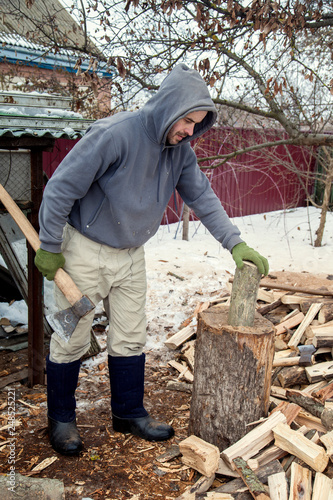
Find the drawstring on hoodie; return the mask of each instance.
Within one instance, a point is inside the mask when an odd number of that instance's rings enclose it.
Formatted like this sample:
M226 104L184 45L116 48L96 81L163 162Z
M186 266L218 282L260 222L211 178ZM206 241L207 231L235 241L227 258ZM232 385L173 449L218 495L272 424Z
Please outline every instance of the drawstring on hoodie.
M160 181L161 173L162 166L161 163L162 150L163 152L164 147L165 146L161 145L159 153L158 172L158 177L157 196L157 201L159 204ZM171 171L172 177L173 193L175 208L176 214L178 211L178 206L176 196L175 184L174 179L174 173L172 155L171 158Z

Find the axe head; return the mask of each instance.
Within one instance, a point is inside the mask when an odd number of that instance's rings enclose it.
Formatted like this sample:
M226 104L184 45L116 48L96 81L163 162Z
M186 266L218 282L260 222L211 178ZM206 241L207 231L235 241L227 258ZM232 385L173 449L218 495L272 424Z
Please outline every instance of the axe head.
M48 322L54 331L61 338L67 342L69 341L80 319L83 317L96 307L88 297L84 295L81 299L76 302L70 307L66 309L46 316Z
M299 345L298 348L300 355L299 365L302 366L311 366L313 363L313 355L316 350L316 348L311 344L309 345Z

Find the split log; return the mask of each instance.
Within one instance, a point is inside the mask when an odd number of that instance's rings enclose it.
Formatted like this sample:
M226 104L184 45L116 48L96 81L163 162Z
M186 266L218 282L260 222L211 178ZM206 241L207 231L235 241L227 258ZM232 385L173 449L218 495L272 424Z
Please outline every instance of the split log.
M267 494L266 489L254 472L248 465L246 461L242 457L238 457L233 460L234 465L244 482L247 486L251 494L255 500L270 500L270 496Z
M291 367L286 367L281 370L277 377L282 387L285 388L291 387L297 385L303 385L308 384L309 381L304 367L295 366Z
M318 320L320 324L323 324L333 320L333 302L329 303L324 303L324 304L320 311L318 315Z
M294 356L292 357L275 357L273 361L273 368L278 367L295 366L299 365L300 357L301 356Z
M245 460L247 460L255 455L262 449L270 443L274 438L273 430L278 423L286 423L287 420L284 414L279 411L276 411L269 416L264 422L253 429L249 432L237 442L222 452L222 456L232 467L233 465L232 460L240 456Z
M255 265L249 262L245 262L242 270L236 268L235 276L232 289L228 318L228 324L234 327L243 326L253 327L255 319L255 314L257 297L261 275Z
M180 379L184 379L188 382L193 382L193 375L190 371L187 365L184 365L174 360L170 360L169 362L168 360L168 364L179 372L178 378Z
M181 358L185 360L189 366L193 373L194 369L194 364L195 344L196 340L192 340L192 341L187 342L181 351Z
M333 382L331 382L324 387L317 390L310 394L323 402L325 402L325 401L333 396Z
M327 451L327 452L331 459L332 461L333 453L333 431L329 431L329 432L321 436L320 435L320 440L324 445Z
M321 418L322 413L324 409L324 404L317 400L313 397L307 394L302 393L302 391L287 389L286 392L286 396L288 400L296 404L301 406L315 416Z
M333 363L332 361L328 361L326 362L318 363L312 366L306 367L305 370L307 376L310 383L314 383L319 381L323 379L328 380L333 378Z
M191 324L183 328L178 332L165 341L164 344L171 349L175 350L176 349L185 342L195 335L196 331L196 325L191 323Z
M267 320L259 315L255 315L255 322L253 327L239 327L235 328L227 324L228 311L224 308L216 307L207 310L199 315L195 355L195 371L190 414L190 433L216 445L222 450L238 440L248 432L248 424L268 415L272 365L274 353L274 330L272 324Z
M219 464L218 468L216 472L216 475L221 475L229 477L234 477L238 478L239 476L238 472L231 468L231 466L222 458L219 459Z
M299 405L285 401L281 401L278 406L272 410L271 415L272 415L276 412L281 411L279 412L283 413L286 418L286 422L289 426L293 422L300 412L301 411L301 407Z
M297 329L292 336L289 342L288 343L288 347L296 349L298 344L299 344L304 333L306 328L310 325L313 320L318 313L321 307L322 307L322 303L315 303L311 305L311 306L303 320Z
M312 500L328 500L332 499L333 494L333 490L332 479L321 473L317 472L315 476L312 495Z
M288 500L288 485L285 473L280 473L269 476L268 481L269 491L271 500Z
M278 307L282 304L282 302L281 298L280 298L269 304L262 306L257 309L257 311L259 314L264 315L272 311Z
M286 389L283 388L279 386L276 386L272 385L271 388L271 395L274 397L285 400L287 399L286 396Z
M188 487L178 499L179 500L187 500L189 496L190 495L194 495L194 499L196 498L196 494L203 493L207 492L208 490L212 485L215 479L215 474L209 477L203 476L202 476L192 485Z
M184 464L198 471L205 476L210 477L214 474L218 468L220 455L218 447L208 443L196 436L192 435L179 443L179 448L182 455L181 459Z
M298 415L295 419L295 423L301 426L305 426L309 429L314 429L322 433L326 433L327 432L327 428L323 425L321 418L316 417L310 413L305 411L306 410L301 410Z
M298 325L303 321L305 317L303 313L298 311L299 312L294 312L286 319L281 322L277 325L276 324L275 329L276 335L280 335L284 333L289 329L293 328Z
M300 293L309 294L307 295L329 296L333 296L333 291L325 290L318 289L318 290L314 289L310 289L301 287L296 287L285 285L278 284L271 282L271 283L263 281L261 281L259 285L261 287L278 290L282 290ZM229 279L230 282L233 279Z
M312 478L312 474L310 470L301 466L297 463L293 463L291 467L290 490L289 500L311 500L312 483L311 482Z
M177 391L179 392L192 393L192 383L188 383L179 381L168 381L165 389Z
M227 494L217 493L214 491L213 491L201 494L195 494L195 498L189 499L185 499L188 500L234 500L234 499L231 495ZM238 499L236 500L242 500L240 499L236 498Z
M261 467L257 470L255 472L259 480L264 484L268 484L268 478L273 474L282 473L284 472L281 464L278 460L274 460L266 465ZM233 494L238 493L244 490L244 484L241 478L237 478L226 483L218 487L213 491Z
M319 472L323 472L328 464L329 458L323 447L320 446L314 443L298 432L293 430L286 424L279 423L273 430L275 441L275 445L297 457L302 460L316 471Z

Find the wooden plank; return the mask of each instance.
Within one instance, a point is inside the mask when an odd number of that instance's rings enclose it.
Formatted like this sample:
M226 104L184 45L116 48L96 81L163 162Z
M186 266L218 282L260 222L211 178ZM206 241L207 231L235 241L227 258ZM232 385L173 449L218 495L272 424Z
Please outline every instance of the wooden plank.
M269 491L271 500L288 500L288 485L285 473L272 474L274 475L269 476L268 481Z
M255 500L270 500L270 496L267 494L266 489L252 469L248 465L246 461L242 457L238 457L233 460L234 466L247 486L251 494Z
M291 466L290 491L289 500L311 500L311 496L312 486L311 482L312 480L312 474L310 470L301 466L297 463L293 462Z
M298 432L291 429L287 424L279 423L273 430L275 441L275 445L304 461L308 465L318 472L323 472L328 464L329 458L324 448L314 443Z
M242 438L231 446L223 451L221 455L232 468L233 466L232 460L240 456L245 460L254 457L257 453L271 442L274 438L273 430L278 423L285 423L287 420L285 416L282 412L278 411L269 416L266 421L256 427L249 432Z
M288 347L296 349L298 344L299 344L304 333L306 328L310 325L313 320L318 313L323 304L321 303L313 303L301 323L297 329L292 336L289 342L288 343Z

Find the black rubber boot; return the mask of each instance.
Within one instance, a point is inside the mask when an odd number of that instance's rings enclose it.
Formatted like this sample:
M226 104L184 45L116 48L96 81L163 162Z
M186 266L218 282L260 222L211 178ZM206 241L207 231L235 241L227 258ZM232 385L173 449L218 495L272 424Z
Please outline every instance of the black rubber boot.
M48 356L46 360L47 382L48 423L49 439L54 450L64 455L74 455L79 453L83 449L82 441L76 426L75 407L76 409L75 392L77 385L80 366L80 360L69 363L62 363L60 364L51 362Z
M111 403L113 423L113 429L117 432L130 433L149 441L161 441L171 438L174 434L174 430L170 425L159 422L149 416L143 405L144 387L144 377L145 355L143 354L139 356L123 357L116 357L108 356L111 391Z

